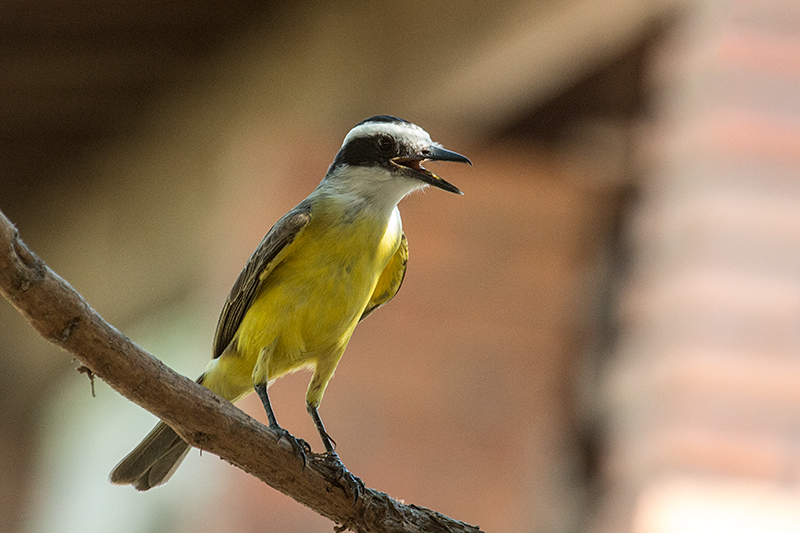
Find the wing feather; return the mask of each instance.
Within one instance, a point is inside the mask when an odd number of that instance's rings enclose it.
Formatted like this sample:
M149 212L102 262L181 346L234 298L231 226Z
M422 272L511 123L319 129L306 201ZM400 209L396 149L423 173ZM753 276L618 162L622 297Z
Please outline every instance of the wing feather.
M405 234L403 234L398 249L392 257L382 273L367 305L359 320L362 320L377 308L391 300L398 292L405 276L408 259L408 244Z
M245 314L253 302L262 285L268 278L269 272L281 261L290 245L311 220L310 207L300 204L281 218L269 231L251 256L236 280L224 305L219 318L213 345L213 358L219 357L231 342Z

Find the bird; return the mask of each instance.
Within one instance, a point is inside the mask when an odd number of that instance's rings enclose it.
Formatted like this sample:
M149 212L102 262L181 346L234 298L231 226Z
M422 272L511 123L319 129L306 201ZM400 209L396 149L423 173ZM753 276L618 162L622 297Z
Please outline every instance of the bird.
M278 424L268 396L268 387L280 376L306 368L313 372L306 394L306 406L328 455L336 456L335 443L326 430L317 409L354 330L361 321L396 295L404 279L408 260L408 245L397 204L410 193L430 186L456 194L463 194L459 189L423 166L429 160L472 164L468 158L433 141L426 131L409 121L389 115L377 115L361 121L349 131L328 170L312 193L277 221L261 241L237 277L221 311L213 342L213 358L196 381L232 403L255 391L263 403L270 429L289 441L304 461L308 443L296 438ZM167 482L191 449L163 420L111 471L110 482L144 491Z

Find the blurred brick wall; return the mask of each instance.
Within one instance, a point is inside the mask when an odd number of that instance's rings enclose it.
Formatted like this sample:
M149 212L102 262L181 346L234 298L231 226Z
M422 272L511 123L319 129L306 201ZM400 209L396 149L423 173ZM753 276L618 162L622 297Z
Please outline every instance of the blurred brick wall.
M692 2L654 61L654 128L645 148L648 166L637 211L630 221L632 266L620 308L621 334L615 359L607 370L604 399L609 417L602 503L594 531L602 532L667 533L671 532L800 531L800 3L794 0L712 0Z

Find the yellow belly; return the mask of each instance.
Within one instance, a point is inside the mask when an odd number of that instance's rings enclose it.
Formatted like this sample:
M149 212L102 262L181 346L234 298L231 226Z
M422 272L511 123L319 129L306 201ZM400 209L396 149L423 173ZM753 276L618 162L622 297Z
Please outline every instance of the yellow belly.
M314 367L328 357L340 357L374 290L379 277L399 245L402 232L399 219L393 216L388 222L363 216L351 221L325 220L325 213L312 213L312 220L291 246L289 253L269 274L254 302L246 313L234 338L236 349L213 361L206 370L205 386L231 400L235 400L253 390L253 380L273 380L287 373L306 367ZM266 368L256 368L259 361L264 364L266 350Z

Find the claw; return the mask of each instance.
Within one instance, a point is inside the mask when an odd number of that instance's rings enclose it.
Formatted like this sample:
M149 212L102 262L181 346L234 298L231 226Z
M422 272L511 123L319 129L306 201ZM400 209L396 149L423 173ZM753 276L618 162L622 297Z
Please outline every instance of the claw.
M322 458L329 468L335 472L337 476L336 481L345 493L353 494L353 506L357 503L362 494L365 490L365 485L361 479L350 472L345 466L335 451L327 451L316 456Z
M305 470L307 463L307 454L311 454L311 449L309 444L305 440L296 438L285 429L284 429L279 426L277 427L270 428L278 434L277 442L284 439L291 445L295 454L302 462L302 470Z

